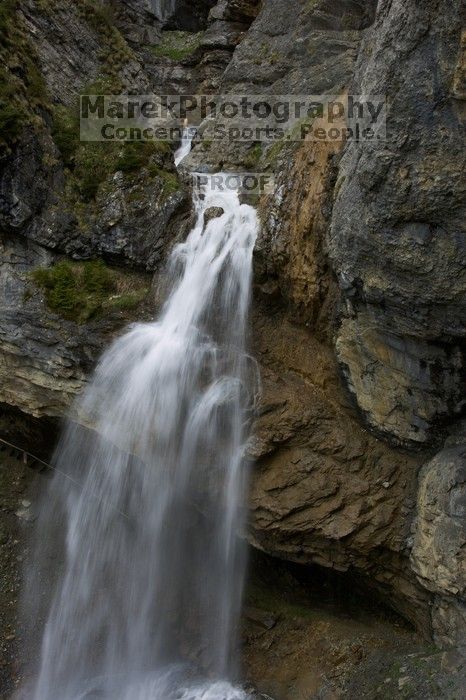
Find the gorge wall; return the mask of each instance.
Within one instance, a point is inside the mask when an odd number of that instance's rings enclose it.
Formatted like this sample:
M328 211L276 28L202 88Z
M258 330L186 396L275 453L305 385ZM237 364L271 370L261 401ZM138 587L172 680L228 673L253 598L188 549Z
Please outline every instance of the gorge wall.
M279 558L358 572L419 629L442 645L466 644L466 426L464 422L466 258L464 220L465 187L461 154L464 107L464 35L461 3L436 0L422 2L339 0L222 0L173 3L176 12L161 16L160 3L131 0L95 3L64 0L7 2L1 15L3 95L15 96L9 113L1 106L0 177L1 314L0 323L0 428L2 436L33 449L39 424L46 437L83 385L103 347L130 320L152 317L167 253L190 226L190 196L185 180L175 172L172 149L166 145L81 144L76 131L76 100L79 92L154 92L219 91L256 94L386 94L389 138L385 143L230 144L226 150L206 141L195 144L186 167L275 171L275 190L258 203L263 226L256 249L252 345L262 371L263 394L248 451L256 461L252 485L250 539L255 546ZM41 284L35 272L41 266L53 271ZM96 271L84 262L98 258L104 261Z

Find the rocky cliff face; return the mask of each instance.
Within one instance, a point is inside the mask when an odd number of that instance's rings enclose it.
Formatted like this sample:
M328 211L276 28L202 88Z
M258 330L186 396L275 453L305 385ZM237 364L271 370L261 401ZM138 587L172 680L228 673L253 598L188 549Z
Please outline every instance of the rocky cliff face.
M336 342L337 352L352 393L371 425L404 442L427 443L444 418L459 414L464 405L465 252L462 227L464 219L464 160L462 156L462 98L457 90L462 8L450 4L412 5L398 2L381 4L374 27L364 40L351 86L354 93L385 94L390 104L388 118L389 142L383 147L367 144L348 147L341 160L328 243L331 260L343 293L346 309Z
M254 545L280 558L359 572L425 633L443 644L465 644L465 435L461 420L464 398L465 277L463 164L460 159L464 88L460 3L338 0L296 0L290 13L279 0L195 2L163 17L158 3L123 0L103 4L20 0L3 30L11 43L19 30L23 44L4 57L8 79L20 93L21 127L1 146L0 213L2 315L0 321L0 404L39 418L61 417L84 382L102 348L127 320L150 314L155 303L113 308L106 299L86 323L52 311L46 292L30 276L37 267L52 267L64 257L75 262L102 257L109 268L118 270L120 287L133 292L135 276L155 275L156 284L169 249L189 224L189 192L174 170L171 148L117 149L81 145L75 138L74 103L80 90L178 92L200 90L280 94L385 94L388 99L388 140L382 144L313 143L261 145L198 143L190 156L191 166L275 171L275 191L259 203L263 224L256 251L252 344L262 370L264 396L248 450L256 462L252 486L250 538ZM42 80L39 98L30 74L19 71L21 51L32 53Z
M432 620L436 639L443 644L463 644L466 621L465 593L466 565L464 546L466 531L465 511L466 505L466 457L465 438L464 431L461 435L450 438L444 450L438 453L422 470L420 474L417 501L417 512L413 530L413 545L411 551L411 564L418 579L422 585L434 594Z

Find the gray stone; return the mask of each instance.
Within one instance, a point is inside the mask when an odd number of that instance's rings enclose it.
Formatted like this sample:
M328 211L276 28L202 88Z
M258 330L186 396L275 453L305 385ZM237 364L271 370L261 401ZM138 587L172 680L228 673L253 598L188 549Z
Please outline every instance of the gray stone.
M461 8L448 2L412 4L397 0L380 8L373 26L364 39L351 88L356 94L386 95L389 102L386 143L364 142L348 146L340 163L328 247L344 300L344 319L338 332L337 349L344 374L355 399L371 425L402 442L427 443L441 420L460 411L465 401L460 382L464 366L463 342L465 333L466 253L464 245L464 161L461 151L461 111L457 96L450 89L458 69L457 59L460 46Z
M207 226L208 223L214 219L219 217L223 215L224 213L224 209L220 207L211 207L204 212L204 226Z
M466 641L466 440L462 446L445 449L423 468L420 475L417 506L417 515L414 526L414 539L411 554L411 564L421 584L436 596L432 612L433 629L439 644L450 644L465 645Z

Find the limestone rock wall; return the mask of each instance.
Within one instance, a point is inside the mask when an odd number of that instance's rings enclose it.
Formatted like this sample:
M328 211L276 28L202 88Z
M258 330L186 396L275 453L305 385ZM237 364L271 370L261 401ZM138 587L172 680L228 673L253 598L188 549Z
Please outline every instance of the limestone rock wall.
M190 196L178 181L170 148L143 152L134 166L117 145L91 144L88 150L80 144L76 113L79 92L94 82L106 91L126 85L145 93L150 89L151 79L143 70L142 62L113 23L112 17L85 3L80 5L62 0L41 3L20 2L9 32L19 32L24 44L13 34L17 46L16 53L3 56L11 71L6 78L14 80L14 63L25 58L21 52L28 51L34 58L42 79L40 101L28 95L27 75L15 86L26 94L28 122L13 147L4 147L0 155L0 285L1 291L0 342L0 402L34 416L63 417L77 392L81 389L103 348L125 319L105 319L81 325L66 320L48 309L43 295L32 282L31 274L36 268L51 266L60 259L79 260L102 258L111 264L129 269L152 272L160 266L190 215ZM131 176L122 170L131 166Z
M466 554L464 545L466 538L466 439L463 426L462 434L450 438L444 450L438 453L431 462L425 465L420 474L417 502L417 516L413 525L414 540L411 552L411 563L416 574L423 586L434 593L434 602L432 610L432 619L435 638L441 644L456 643L463 646L466 638Z
M259 165L275 169L275 193L261 202L263 225L256 252L257 300L264 313L255 333L263 368L265 408L257 423L254 455L258 458L252 498L252 537L257 546L285 558L365 571L373 585L419 627L441 642L464 644L464 530L448 505L453 479L442 450L432 463L440 465L430 484L443 514L430 536L438 551L428 574L418 568L433 555L425 529L432 516L424 500L426 463L441 445L463 410L465 391L464 355L465 309L464 206L461 141L464 94L460 92L462 51L460 7L443 5L440 18L436 4L379 3L375 12L359 19L351 35L352 51L348 47L348 32L334 17L346 4L332 3L333 23L322 23L321 4L273 29L278 20L272 1L260 14L235 56L229 71L250 87L254 72L248 44L252 36L267 40L269 49L283 55L284 41L293 36L295 47L286 44L286 79L297 90L388 95L388 142L376 145L309 144L262 151ZM294 59L306 64L301 43L296 41L301 31L321 49L304 74L292 68ZM269 70L275 94L283 84L278 59ZM456 471L465 460L461 450L455 456ZM282 324L283 314L294 325L286 332ZM328 69L313 73L313 61ZM445 567L443 576L432 575L439 565ZM456 589L449 588L448 578L456 579ZM436 479L442 469L451 476ZM322 363L330 355L335 364ZM353 447L357 455L351 468Z
M345 309L335 346L349 386L370 424L403 442L427 443L441 420L459 414L464 406L465 269L464 224L464 153L462 146L463 96L456 91L458 63L461 53L461 3L405 3L401 1L380 3L376 20L363 42L350 89L357 94L385 94L388 102L388 140L385 144L357 143L347 147L340 164L328 243L330 257L342 291Z
M293 12L283 0L223 0L179 5L178 21L161 20L160 3L132 0L101 4L102 13L66 0L36 3L21 0L17 18L44 80L46 95L30 104L31 122L0 160L1 315L0 320L0 402L3 414L10 405L31 416L61 418L83 385L103 347L122 326L107 318L79 325L51 312L38 290L30 294L30 271L65 257L77 260L101 257L109 264L154 275L157 287L169 249L189 228L189 191L174 173L172 148L151 152L134 166L117 153L93 154L67 141L75 96L83 86L101 84L108 90L186 92L201 90L280 94L386 94L389 102L388 140L380 145L331 143L262 145L197 143L190 157L190 167L275 171L275 190L258 204L262 225L255 256L252 344L263 378L262 400L248 449L255 463L251 487L251 543L276 557L361 573L390 603L441 644L464 643L464 437L459 423L464 402L465 299L464 192L461 133L464 110L464 45L460 4L441 0L409 3L398 0L293 0ZM171 29L196 30L195 48L179 60L151 49ZM85 175L94 169L100 180L91 193Z

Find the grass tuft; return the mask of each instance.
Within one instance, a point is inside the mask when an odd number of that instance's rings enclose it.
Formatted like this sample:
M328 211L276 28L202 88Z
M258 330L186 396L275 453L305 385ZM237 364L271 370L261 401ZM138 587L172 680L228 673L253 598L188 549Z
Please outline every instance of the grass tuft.
M62 156L64 164L68 167L72 167L74 155L80 144L79 117L77 111L68 108L62 105L54 107L53 112L52 136Z
M262 147L260 143L256 143L248 152L243 159L243 163L246 168L251 169L257 166L261 158L262 154Z
M172 31L167 31L163 32L161 40L159 44L150 47L151 52L158 57L168 58L177 61L181 61L191 56L196 52L200 45L203 33L197 33L176 30Z
M115 170L125 173L132 173L137 171L148 164L151 157L156 154L166 154L170 153L170 146L165 142L128 142L124 144L116 162Z

